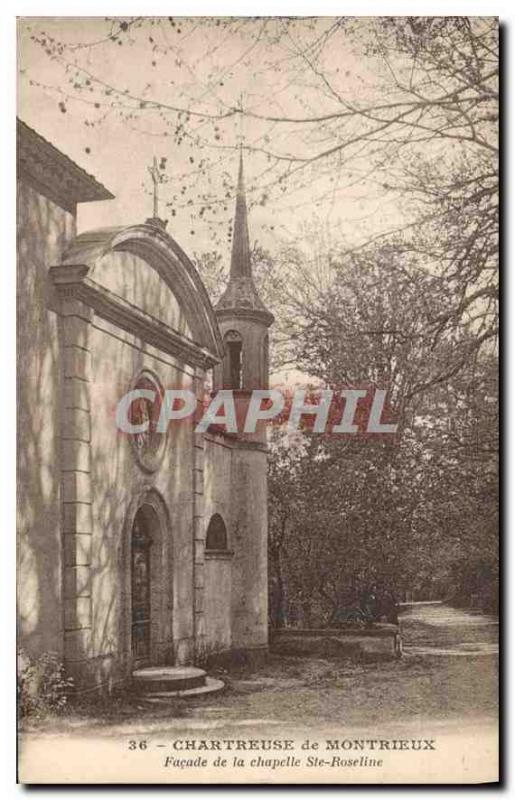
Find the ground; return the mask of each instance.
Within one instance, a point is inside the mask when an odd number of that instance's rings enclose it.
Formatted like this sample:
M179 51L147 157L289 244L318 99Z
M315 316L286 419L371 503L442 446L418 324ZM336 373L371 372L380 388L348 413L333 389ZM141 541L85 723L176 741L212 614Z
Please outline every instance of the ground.
M228 686L223 694L195 700L178 700L167 706L150 706L126 694L121 694L108 703L71 708L59 717L29 723L26 727L28 734L107 736L133 735L136 730L139 736L193 734L224 736L291 735L328 735L336 732L380 730L384 736L415 731L430 724L436 730L494 728L497 715L497 619L455 610L446 606L424 604L407 607L401 617L404 652L401 660L376 664L357 664L345 660L271 655L265 664L255 669L243 668L220 674Z

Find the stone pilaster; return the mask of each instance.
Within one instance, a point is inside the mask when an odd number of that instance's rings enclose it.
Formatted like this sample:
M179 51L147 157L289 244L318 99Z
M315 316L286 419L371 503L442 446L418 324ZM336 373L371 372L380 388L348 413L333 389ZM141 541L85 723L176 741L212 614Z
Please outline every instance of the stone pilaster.
M205 566L204 562L205 540L204 507L204 457L205 443L203 434L196 434L194 429L203 412L201 402L203 398L205 373L202 369L197 368L195 371L193 388L197 397L197 411L194 418L192 435L193 439L192 453L193 483L193 602L195 649L196 653L202 652L206 639L204 599L204 574Z
M91 658L92 640L91 571L91 548L93 528L92 524L90 383L91 357L89 346L90 325L93 314L92 310L74 297L71 289L61 288L62 352L63 374L63 408L61 433L62 455L63 545L64 648L65 661L69 671L78 676L83 672L79 663Z

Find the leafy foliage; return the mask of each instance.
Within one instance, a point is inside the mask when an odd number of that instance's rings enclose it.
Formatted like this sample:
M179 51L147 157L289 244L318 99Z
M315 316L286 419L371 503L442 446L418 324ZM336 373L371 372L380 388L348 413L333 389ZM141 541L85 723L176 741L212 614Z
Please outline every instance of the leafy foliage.
M50 713L58 713L64 709L67 703L69 694L73 686L73 679L66 676L64 668L56 653L46 652L37 658L33 658L23 651L18 652L18 706L20 717L43 717Z
M313 298L291 346L297 365L331 387L359 386L365 383L388 389L401 432L395 442L298 434L296 442L280 432L275 433L270 470L271 511L270 528L271 607L274 624L329 619L337 605L354 605L362 592L372 585L399 598L414 589L423 595L450 595L467 600L467 585L480 594L485 605L495 605L497 570L497 366L495 348L479 349L473 332L461 325L435 336L431 321L453 303L442 290L440 276L414 269L402 249L381 245L372 259L370 252L332 257L333 284Z

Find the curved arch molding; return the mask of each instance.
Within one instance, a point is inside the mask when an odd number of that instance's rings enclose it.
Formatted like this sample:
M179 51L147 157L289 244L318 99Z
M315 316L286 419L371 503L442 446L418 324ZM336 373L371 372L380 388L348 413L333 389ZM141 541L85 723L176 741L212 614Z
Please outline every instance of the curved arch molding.
M148 343L172 355L179 357L196 366L208 368L222 360L223 346L215 314L206 290L193 264L181 248L166 232L150 223L126 227L95 230L84 233L75 238L64 255L62 263L50 269L50 276L59 293L69 298L74 297L92 308L95 313L121 328L135 334ZM193 338L185 336L95 281L95 264L108 253L123 251L139 256L153 269L176 298L184 313Z

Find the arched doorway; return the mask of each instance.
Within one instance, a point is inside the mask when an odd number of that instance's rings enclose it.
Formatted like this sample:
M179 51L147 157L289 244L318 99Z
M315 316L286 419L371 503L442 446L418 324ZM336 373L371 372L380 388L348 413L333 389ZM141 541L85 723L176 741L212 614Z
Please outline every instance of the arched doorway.
M152 613L151 603L152 583L152 568L151 550L153 541L152 536L152 522L159 524L155 514L150 506L144 505L139 508L133 522L131 538L131 651L133 658L137 660L151 658L151 635Z
M124 538L125 552L123 559L125 577L123 622L125 645L124 650L128 659L128 667L132 669L145 666L169 663L173 656L173 580L172 543L168 512L161 496L155 489L149 489L134 498L128 513Z

